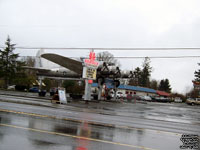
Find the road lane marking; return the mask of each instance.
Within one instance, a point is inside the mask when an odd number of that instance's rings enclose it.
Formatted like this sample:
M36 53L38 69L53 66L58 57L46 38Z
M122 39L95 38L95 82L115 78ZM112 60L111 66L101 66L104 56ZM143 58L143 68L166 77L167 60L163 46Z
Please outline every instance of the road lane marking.
M90 124L95 125L99 125L107 127L117 127L123 129L129 129L140 130L144 131L145 130L150 131L161 134L163 133L165 134L169 134L171 135L180 137L183 134L178 133L165 131L157 130L150 129L138 128L133 127L123 126L118 125L116 126L112 124L107 124L95 122L89 121L87 121L89 125ZM45 118L57 119L61 120L70 121L81 123L85 121L83 120L79 120L67 118L59 118L55 116L43 115L38 114L34 113L31 113L16 111L4 109L0 109L0 112L5 112L19 114L30 116Z
M36 132L45 133L49 134L62 136L75 138L79 139L92 141L104 143L123 146L134 148L137 148L147 150L157 150L159 149L155 149L142 146L138 146L127 144L122 143L118 142L107 141L98 139L96 139L85 137L73 135L62 133L49 131L37 129L31 128L29 128L18 126L13 125L5 124L0 123L0 126L15 128L20 129L32 131Z

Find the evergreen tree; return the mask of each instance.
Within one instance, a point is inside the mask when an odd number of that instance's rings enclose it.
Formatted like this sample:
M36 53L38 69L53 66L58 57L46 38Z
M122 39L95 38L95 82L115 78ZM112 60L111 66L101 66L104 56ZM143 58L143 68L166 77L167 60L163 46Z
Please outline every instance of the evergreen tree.
M165 89L164 87L165 87L164 83L164 79L160 81L159 88L158 89L162 91L166 90Z
M11 84L14 79L15 79L17 71L19 71L21 68L22 62L18 61L17 59L19 56L19 54L15 54L14 52L15 46L15 44L11 44L11 41L8 35L7 41L5 43L6 46L4 50L0 50L0 78L4 79L5 83L5 88L7 88L9 84Z
M171 90L170 84L168 79L164 79L162 80L161 81L159 86L159 90L167 92L169 92L170 94Z
M150 65L150 59L147 57L146 57L143 63L142 68L143 66L142 70L140 67L135 68L135 70L133 72L133 79L132 79L129 81L129 85L137 86L150 87L150 78L152 70L152 67Z
M168 79L165 79L165 91L169 93L171 92L171 87Z
M196 81L200 82L200 68L199 70L194 72L195 77L195 81ZM197 64L200 65L200 63Z
M149 87L150 85L150 78L152 70L152 67L150 65L150 59L147 57L146 57L143 63L143 66L141 74L141 86L145 87Z
M140 86L141 82L140 84L141 78L141 74L142 72L140 68L138 67L134 69L136 70L133 71L133 80L132 78L129 82L129 85L138 86Z

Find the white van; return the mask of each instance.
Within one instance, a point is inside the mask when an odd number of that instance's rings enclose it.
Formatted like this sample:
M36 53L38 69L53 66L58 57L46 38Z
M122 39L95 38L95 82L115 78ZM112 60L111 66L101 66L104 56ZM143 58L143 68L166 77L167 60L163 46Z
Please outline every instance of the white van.
M117 99L123 98L123 93L119 91L117 91L116 96ZM112 98L114 98L114 92L112 91L109 93Z
M181 103L182 103L182 99L179 97L175 97L174 102Z

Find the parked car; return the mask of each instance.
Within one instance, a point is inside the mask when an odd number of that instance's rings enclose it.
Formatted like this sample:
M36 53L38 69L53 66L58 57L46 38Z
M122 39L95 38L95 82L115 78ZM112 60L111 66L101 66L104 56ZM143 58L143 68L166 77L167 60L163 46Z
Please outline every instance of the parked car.
M15 88L15 90L20 91L25 91L26 89L26 93L28 88L28 87L24 85L16 85Z
M118 91L117 90L116 97L118 99L125 97L124 96L122 92ZM114 98L114 92L112 91L110 91L109 94L111 97L112 98Z
M152 101L155 102L159 102L168 103L166 102L170 103L173 101L169 98L159 97L152 97Z
M188 98L186 101L187 104L192 105L200 105L200 98L192 99L193 98Z
M58 89L57 87L54 87L50 89L50 96L53 96L56 92Z
M7 89L10 90L15 90L16 85L11 85L10 87L9 85Z
M182 103L182 99L179 97L175 97L174 102L178 103Z
M118 91L116 96L117 98L118 99L123 98L123 93L119 91Z
M147 101L152 101L152 98L149 96L140 96L140 100Z
M167 98L161 97L159 102L171 103L173 101L169 98Z
M38 93L39 92L39 88L37 87L33 87L29 89L29 93L30 92Z
M133 97L133 100L141 100L141 97L139 95L135 95L135 94L131 97Z
M40 96L45 96L46 94L46 90L38 90L39 97Z

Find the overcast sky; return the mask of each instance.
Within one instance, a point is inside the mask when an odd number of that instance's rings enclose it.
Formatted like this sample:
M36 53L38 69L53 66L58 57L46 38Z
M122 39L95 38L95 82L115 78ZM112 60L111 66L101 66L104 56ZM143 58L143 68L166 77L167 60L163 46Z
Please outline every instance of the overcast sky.
M198 0L41 0L0 0L0 46L3 46L8 34L17 46L32 47L105 47L125 48L158 47L164 48L169 47L178 47L183 48L200 47L200 1ZM151 59L151 65L154 69L152 76L153 79L160 80L164 78L169 78L173 91L184 92L192 87L191 79L194 79L194 71L199 68L197 63L200 62L199 58L186 58L182 59ZM174 51L110 51L116 56L139 56L143 57L148 56L200 56L200 50L178 50ZM121 59L121 69L132 69L142 64L143 59ZM89 54L89 51L57 50L53 52L69 56L85 56ZM18 49L21 55L35 55L38 50L22 50Z

